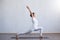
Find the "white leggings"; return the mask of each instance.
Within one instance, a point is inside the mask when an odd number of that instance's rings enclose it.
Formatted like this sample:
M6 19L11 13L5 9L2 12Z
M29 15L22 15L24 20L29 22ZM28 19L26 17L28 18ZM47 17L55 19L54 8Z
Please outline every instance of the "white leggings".
M44 27L40 27L37 29L32 29L24 33L25 34L29 34L34 31L39 31L40 32L40 36L42 36L43 28Z
M44 27L39 27L36 29L32 29L32 31L39 31L40 32L40 36L42 36L43 28Z

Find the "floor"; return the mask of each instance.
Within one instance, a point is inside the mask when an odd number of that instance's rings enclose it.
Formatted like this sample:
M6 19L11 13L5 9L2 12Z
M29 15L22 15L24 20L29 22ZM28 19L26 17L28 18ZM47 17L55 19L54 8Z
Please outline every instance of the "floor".
M44 32L43 37L39 37L41 36L37 33L36 34L32 34L24 35L18 35L19 39L18 37L18 40L60 40L60 33L45 33ZM16 40L16 35L14 34L0 34L0 40Z

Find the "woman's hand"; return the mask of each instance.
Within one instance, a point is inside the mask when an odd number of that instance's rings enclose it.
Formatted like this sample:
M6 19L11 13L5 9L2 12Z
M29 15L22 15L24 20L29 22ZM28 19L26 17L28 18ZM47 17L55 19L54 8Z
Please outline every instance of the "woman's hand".
M27 7L26 5L26 8L30 10L28 5Z

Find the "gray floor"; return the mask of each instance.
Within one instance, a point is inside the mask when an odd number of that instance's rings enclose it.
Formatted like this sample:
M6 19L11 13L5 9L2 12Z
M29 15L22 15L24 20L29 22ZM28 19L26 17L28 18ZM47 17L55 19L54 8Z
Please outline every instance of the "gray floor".
M19 40L60 40L60 34L58 33L59 34L55 33L47 33L43 34L43 38L42 39L38 33L37 34L33 34L25 35L19 35L18 38L19 36ZM0 34L0 40L16 40L15 37L17 35L13 34Z

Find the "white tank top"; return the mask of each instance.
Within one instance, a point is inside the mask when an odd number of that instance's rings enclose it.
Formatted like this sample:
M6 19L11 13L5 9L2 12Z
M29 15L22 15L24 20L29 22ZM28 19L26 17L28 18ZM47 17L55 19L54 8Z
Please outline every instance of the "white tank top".
M32 20L34 28L37 29L38 27L38 20L34 17L33 16Z

